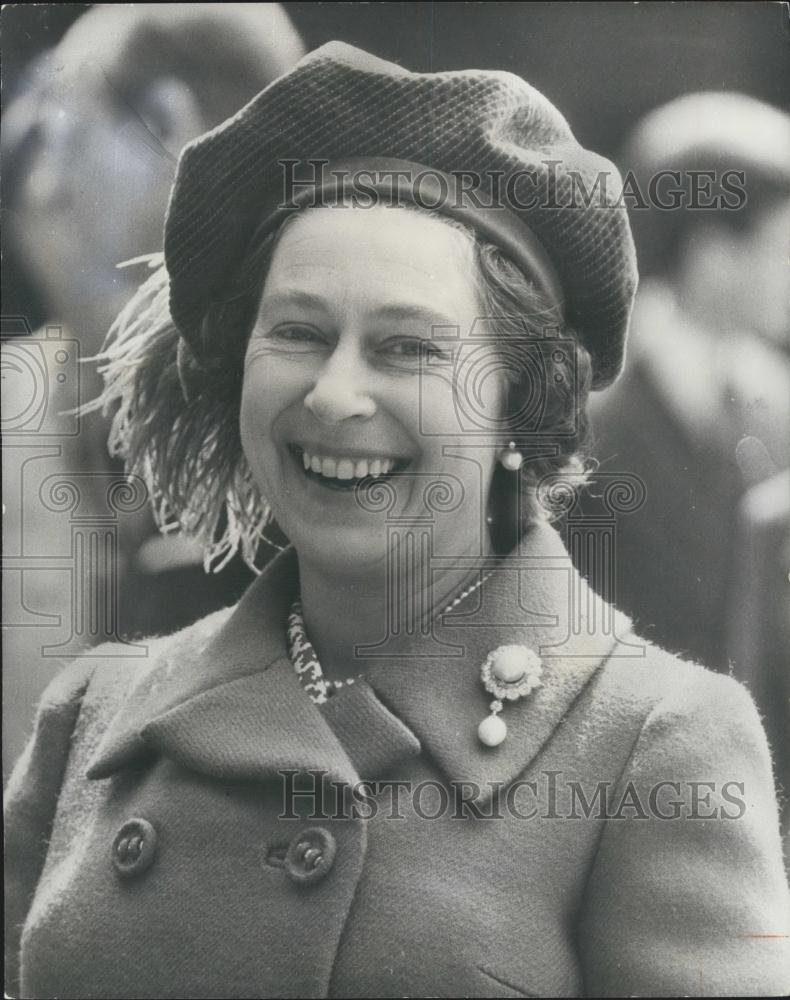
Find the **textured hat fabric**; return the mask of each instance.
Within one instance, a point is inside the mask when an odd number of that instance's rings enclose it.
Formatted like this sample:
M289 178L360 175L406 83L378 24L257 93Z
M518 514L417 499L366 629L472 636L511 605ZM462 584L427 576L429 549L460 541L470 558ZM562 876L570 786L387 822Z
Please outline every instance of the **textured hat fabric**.
M257 227L283 197L284 161L328 161L388 157L416 162L451 175L460 172L517 181L508 209L521 216L545 249L560 279L565 300L565 318L592 355L594 388L609 384L619 373L637 278L635 253L625 207L619 201L622 180L611 162L579 146L563 116L543 95L512 73L478 70L417 74L343 43L331 42L309 54L293 70L276 80L230 120L186 146L180 159L165 226L165 257L170 280L171 317L199 360L222 346L202 343L201 328L207 312L222 297Z

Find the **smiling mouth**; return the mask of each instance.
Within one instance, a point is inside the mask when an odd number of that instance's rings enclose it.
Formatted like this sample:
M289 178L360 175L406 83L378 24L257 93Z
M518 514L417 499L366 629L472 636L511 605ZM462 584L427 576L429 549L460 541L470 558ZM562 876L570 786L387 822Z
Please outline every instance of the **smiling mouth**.
M396 459L372 456L364 459L355 459L339 456L314 455L297 445L289 445L288 448L304 476L326 488L341 491L353 491L361 482L382 480L402 471L410 464L410 459Z

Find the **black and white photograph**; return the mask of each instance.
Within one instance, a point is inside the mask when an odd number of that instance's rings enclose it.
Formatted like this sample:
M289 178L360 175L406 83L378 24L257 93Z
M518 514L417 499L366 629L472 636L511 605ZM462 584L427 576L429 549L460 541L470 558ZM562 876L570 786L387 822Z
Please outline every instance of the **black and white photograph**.
M3 711L5 997L89 1000L128 998L774 997L790 992L790 4L760 2L10 3L0 8L2 277Z

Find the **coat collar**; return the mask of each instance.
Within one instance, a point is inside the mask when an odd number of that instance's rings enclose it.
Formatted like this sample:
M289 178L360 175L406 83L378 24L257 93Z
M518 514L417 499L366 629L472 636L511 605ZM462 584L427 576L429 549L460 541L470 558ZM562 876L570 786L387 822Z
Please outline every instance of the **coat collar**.
M361 681L317 707L306 696L288 658L285 629L287 611L299 587L295 552L287 549L271 563L219 629L205 641L191 629L177 637L136 686L108 728L91 761L87 777L102 779L156 751L199 771L224 779L263 779L285 769L325 769L333 780L349 782L380 777L388 768L424 751L450 780L475 782L482 802L498 782L509 783L534 759L602 663L613 654L635 651L618 640L631 628L628 619L608 607L578 576L557 533L546 525L528 531L519 548L502 560L491 577L453 613L438 616L432 639L421 635L400 645L396 656L381 658ZM527 645L543 658L543 685L525 699L504 707L509 736L499 748L485 748L477 739L477 725L488 713L491 697L482 689L479 667L496 646L515 643ZM575 629L570 621L581 608Z

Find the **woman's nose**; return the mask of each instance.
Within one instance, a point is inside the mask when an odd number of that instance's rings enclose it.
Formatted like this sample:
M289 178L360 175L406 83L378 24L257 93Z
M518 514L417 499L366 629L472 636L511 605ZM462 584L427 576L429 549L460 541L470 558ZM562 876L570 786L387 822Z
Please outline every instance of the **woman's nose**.
M354 417L366 419L374 415L376 411L376 404L364 385L363 373L358 365L336 353L331 359L311 390L306 395L304 404L319 421L328 424L337 424Z

